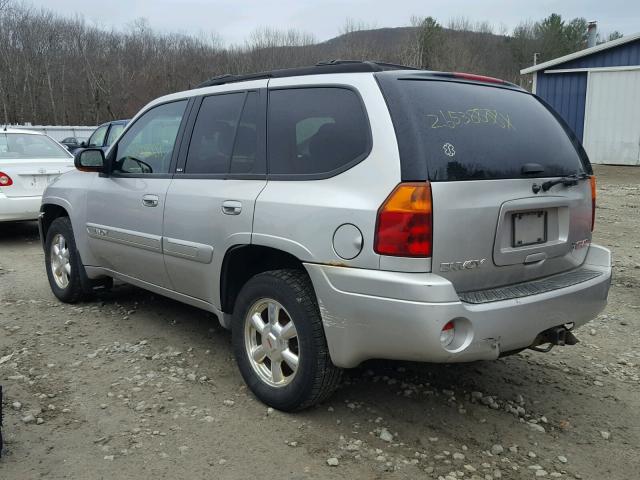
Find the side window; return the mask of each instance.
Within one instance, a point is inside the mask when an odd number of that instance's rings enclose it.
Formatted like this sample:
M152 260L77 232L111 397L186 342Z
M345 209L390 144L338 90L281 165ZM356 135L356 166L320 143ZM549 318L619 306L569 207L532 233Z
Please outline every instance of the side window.
M257 135L260 112L259 101L257 92L249 92L246 98L242 115L238 127L236 135L230 169L230 173L235 174L257 173L262 168L257 164L258 144L258 135Z
M356 93L348 89L332 87L300 88L272 90L269 95L268 134L268 161L270 174L294 174L302 175L330 173L362 158L367 153L369 146L369 126L362 104Z
M191 138L186 160L185 173L190 174L226 174L228 171L238 124L246 93L240 92L205 97L200 107Z
M94 131L90 138L88 142L88 146L93 147L101 147L103 146L106 133L107 133L108 125L100 127Z
M115 161L112 172L135 174L168 173L172 154L179 127L188 101L184 100L161 105L153 108L142 115L120 139L117 145Z
M112 144L117 137L121 134L124 129L125 125L123 124L113 124L110 129L109 132L106 144L104 145L108 146Z

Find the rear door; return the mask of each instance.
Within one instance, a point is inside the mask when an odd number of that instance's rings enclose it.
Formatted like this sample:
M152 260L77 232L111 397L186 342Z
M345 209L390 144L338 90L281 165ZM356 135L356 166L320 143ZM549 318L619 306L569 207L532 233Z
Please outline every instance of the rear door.
M36 134L0 132L0 171L11 177L13 184L9 187L3 188L2 192L8 197L20 197L41 196L48 184L60 175L74 168L73 158L69 152L50 138L44 135Z
M402 162L403 180L430 180L433 199L433 243L432 270L452 281L458 291L477 290L521 282L574 268L583 262L591 235L591 189L589 179L580 179L570 186L558 184L545 191L539 188L545 181L592 172L586 156L554 114L535 97L518 89L489 84L410 75L399 77L383 76L381 83L394 118Z
M265 164L266 80L247 83L246 90L225 92L201 98L194 106L192 118L193 128L186 135L190 142L184 142L176 174L168 190L164 218L163 241L164 258L169 277L176 291L215 304L219 304L219 282L221 266L226 250L234 245L251 243L251 237L255 200L266 184Z

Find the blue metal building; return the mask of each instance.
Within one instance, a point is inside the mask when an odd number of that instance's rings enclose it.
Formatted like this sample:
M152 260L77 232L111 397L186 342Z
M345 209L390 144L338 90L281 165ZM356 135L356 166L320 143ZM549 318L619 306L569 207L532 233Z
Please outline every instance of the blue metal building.
M552 106L566 121L583 143L593 163L640 165L640 32L592 47L521 70L521 74L533 74L533 91Z

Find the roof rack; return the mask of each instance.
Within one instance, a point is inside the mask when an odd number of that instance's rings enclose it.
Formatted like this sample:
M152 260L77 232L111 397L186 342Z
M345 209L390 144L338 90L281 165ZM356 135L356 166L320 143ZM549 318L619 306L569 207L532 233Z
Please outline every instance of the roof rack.
M418 70L413 67L382 62L349 60L331 60L319 62L312 66L282 69L249 74L237 75L226 74L214 77L196 86L195 88L200 88L259 79L312 75L319 74L342 73L375 72L390 70Z

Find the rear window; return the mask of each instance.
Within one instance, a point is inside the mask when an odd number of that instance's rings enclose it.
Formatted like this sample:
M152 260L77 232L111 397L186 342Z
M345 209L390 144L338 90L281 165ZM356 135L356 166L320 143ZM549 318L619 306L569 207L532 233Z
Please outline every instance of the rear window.
M585 172L591 169L579 146L552 112L534 96L510 89L450 81L412 80L380 76L380 83L390 109L399 143L403 180L449 181L560 176ZM534 169L540 172L523 174L524 164L538 164Z
M69 159L71 156L66 149L58 144L46 135L42 135L11 133L0 133L0 158L11 159Z

